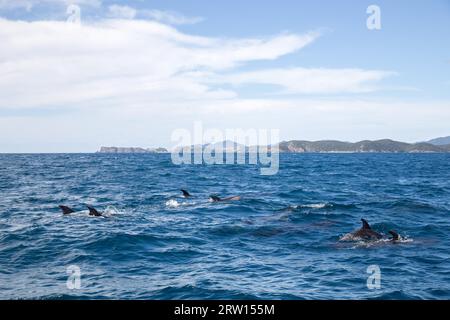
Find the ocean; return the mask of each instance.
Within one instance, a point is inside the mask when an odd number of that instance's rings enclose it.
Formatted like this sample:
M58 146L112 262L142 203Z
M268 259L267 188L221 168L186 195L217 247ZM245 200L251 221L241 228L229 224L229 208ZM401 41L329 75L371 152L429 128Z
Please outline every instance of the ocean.
M2 154L0 161L0 299L450 299L450 154L281 154L279 174L263 177L257 165L173 165L169 154ZM344 235L361 227L361 218L368 220L372 228L387 238L379 241L340 241ZM221 196L242 195L241 201L210 202L208 198L212 193ZM92 217L87 214L86 203L105 213L105 217ZM78 211L65 217L57 205L68 205ZM402 236L402 241L388 241L388 230L395 230ZM182 199L180 189L186 189L193 195Z

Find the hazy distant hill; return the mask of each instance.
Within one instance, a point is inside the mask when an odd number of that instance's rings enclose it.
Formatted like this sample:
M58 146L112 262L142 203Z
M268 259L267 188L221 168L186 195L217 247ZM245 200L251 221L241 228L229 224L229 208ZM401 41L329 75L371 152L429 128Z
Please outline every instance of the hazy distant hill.
M440 145L435 145L428 142L414 143L413 144L386 139L373 141L367 140L354 143L332 140L314 141L294 140L281 142L278 145L280 152L289 153L445 153L450 152L450 144ZM216 152L249 152L249 147L233 142L228 142L224 141L218 143L193 146L189 146L192 152L196 152L196 147L200 147L203 151L208 152L213 149ZM102 147L98 153L165 153L170 152L164 148L147 149L136 147ZM181 151L181 147L176 150ZM251 150L257 150L252 148Z
M437 146L427 143L415 143L413 144L386 139L374 141L366 140L354 143L331 140L315 141L294 140L278 143L279 151L285 153L437 153L450 152L450 145L441 146ZM237 143L229 142L227 148L225 142L203 145L203 151L209 151L214 148L216 152L240 152L249 151L249 147ZM198 145L190 147L193 152L196 147L202 147Z
M427 141L427 143L440 146L445 145L450 145L450 136L446 136L448 137L442 137L434 139Z
M412 144L385 139L374 141L366 140L354 143L329 140L311 142L309 141L300 141L296 140L279 143L280 152L287 152L300 153L304 152L333 153L333 152L340 153L346 152L353 153L404 153L416 153L439 152L449 152L450 149L445 146L437 146L427 143L416 143Z

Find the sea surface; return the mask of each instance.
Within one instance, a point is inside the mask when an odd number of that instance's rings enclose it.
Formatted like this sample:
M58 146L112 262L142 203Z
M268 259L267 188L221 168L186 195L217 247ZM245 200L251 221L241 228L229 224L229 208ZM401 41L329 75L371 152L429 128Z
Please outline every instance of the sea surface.
M0 156L0 299L450 299L450 154L281 154L279 174L272 176L262 176L257 165L173 165L168 154L56 154L4 155ZM342 236L361 227L361 218L366 218L375 230L387 236L379 241L341 241ZM242 195L242 201L212 203L207 198L212 194L223 196ZM104 217L92 217L87 214L86 203L106 212ZM58 207L62 203L79 211L64 217ZM401 234L402 240L394 243L388 240L391 229ZM187 199L181 197L181 188L189 191L194 197Z

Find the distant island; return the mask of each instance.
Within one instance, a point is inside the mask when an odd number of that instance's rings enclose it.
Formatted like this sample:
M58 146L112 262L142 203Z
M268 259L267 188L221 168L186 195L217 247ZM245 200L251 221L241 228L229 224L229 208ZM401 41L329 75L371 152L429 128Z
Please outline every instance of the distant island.
M310 141L300 140L283 141L278 144L280 153L450 153L450 137L445 137L431 140L426 142L410 143L401 142L388 139L378 140L373 141L369 140L365 140L353 143L333 140ZM97 153L168 153L169 151L165 148L151 148L127 147L102 147ZM224 140L223 142L215 143L214 147L216 151L220 151L231 152L235 151L240 152L248 151L250 147L233 142L227 144L232 146L231 150L227 149L227 145ZM204 144L203 149L212 145ZM266 148L270 149L270 145Z
M440 146L445 145L450 145L450 136L446 136L448 137L442 137L434 139L427 141L427 142L431 144Z
M450 144L444 145L435 145L428 142L415 143L409 144L411 143L400 142L388 139L374 141L366 140L354 143L330 140L316 141L315 142L294 140L280 143L279 148L280 152L301 153L445 153L450 152Z

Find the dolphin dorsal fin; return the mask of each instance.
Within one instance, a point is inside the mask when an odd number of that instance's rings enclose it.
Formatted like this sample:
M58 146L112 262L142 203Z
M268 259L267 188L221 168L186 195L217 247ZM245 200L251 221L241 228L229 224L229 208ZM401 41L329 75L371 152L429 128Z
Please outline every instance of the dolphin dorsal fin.
M90 206L87 206L87 207L89 210L89 215L96 216L101 216L103 215L94 208Z
M61 205L58 207L62 210L63 214L67 215L68 214L76 212L72 209L66 206L62 205Z
M212 195L210 197L213 201L217 202L222 200L217 196L213 195Z
M365 229L371 229L371 228L369 224L365 219L361 219L363 226L362 228Z
M182 192L184 197L190 197L191 196L189 192L183 189L181 189L181 193Z
M395 241L399 240L400 237L398 233L393 230L390 230L389 232L392 236L393 238L391 239Z

